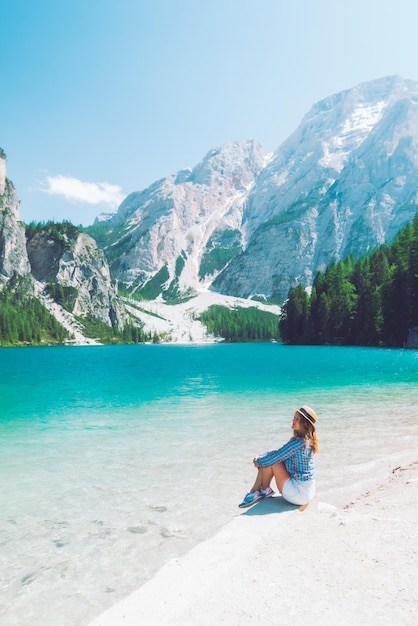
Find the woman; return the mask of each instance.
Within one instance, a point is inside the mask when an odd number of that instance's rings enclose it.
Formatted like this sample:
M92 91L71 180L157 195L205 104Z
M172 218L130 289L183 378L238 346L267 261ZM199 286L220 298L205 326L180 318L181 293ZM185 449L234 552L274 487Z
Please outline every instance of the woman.
M258 469L257 478L251 490L246 495L239 507L245 508L254 504L264 498L271 497L274 493L270 486L271 481L274 475L277 486L283 497L289 502L296 505L305 505L314 497L315 491L314 461L313 457L319 448L319 442L317 437L315 424L318 418L314 410L305 405L296 410L292 422L293 436L286 444L279 449L268 452L253 459L254 466Z

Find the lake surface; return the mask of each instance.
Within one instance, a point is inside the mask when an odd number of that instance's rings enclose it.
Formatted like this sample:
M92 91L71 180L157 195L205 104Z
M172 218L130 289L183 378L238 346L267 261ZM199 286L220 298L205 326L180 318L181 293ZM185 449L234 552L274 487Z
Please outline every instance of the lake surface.
M162 565L208 537L241 511L236 507L254 479L252 456L283 444L291 435L290 426L294 408L306 403L316 409L321 450L317 458L318 499L342 505L349 492L358 493L410 456L418 457L418 352L405 350L288 346L274 343L194 346L162 345L0 349L0 623L4 626L80 626L145 582Z

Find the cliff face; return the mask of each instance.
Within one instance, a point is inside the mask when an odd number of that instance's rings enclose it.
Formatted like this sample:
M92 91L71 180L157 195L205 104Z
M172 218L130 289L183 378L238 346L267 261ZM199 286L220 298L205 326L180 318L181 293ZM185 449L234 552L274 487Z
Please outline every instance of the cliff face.
M14 187L11 181L6 178L6 162L4 152L0 150L0 287L9 284L10 281L15 281L21 277L28 277L30 274L30 266L26 250L26 244L25 231L24 227L19 220L19 201ZM27 288L30 289L31 280L27 281Z
M67 224L56 225L51 224L37 230L32 234L28 233L27 250L32 273L36 280L48 286L55 284L54 293L60 293L62 301L66 310L78 316L92 315L107 324L112 326L116 323L122 328L124 319L123 309L117 298L117 285L110 275L109 267L102 251L98 249L95 241L90 237L71 225Z
M134 290L142 288L160 272L160 281L158 286L163 293L174 288L182 292L208 285L230 259L242 249L244 244L240 231L244 199L271 155L265 151L259 143L252 140L227 144L210 151L195 168L182 171L156 182L144 191L131 193L120 206L118 213L109 221L96 225L94 230L109 259L113 275Z
M0 148L0 198L4 193L5 189L6 175L6 156L3 150L3 149Z
M384 242L391 242L398 231L414 218L418 205L418 83L393 76L358 85L354 88L326 98L315 104L296 130L277 150L274 157L259 176L245 203L243 218L243 228L248 243L244 252L233 260L213 284L213 289L243 297L259 292L284 300L290 287L298 282L311 285L317 271L323 269L333 261L343 259L350 255L361 256Z
M68 330L76 336L76 341L85 342L75 316L85 317L91 315L113 328L116 324L122 330L127 317L124 306L117 296L117 284L111 277L109 267L103 252L99 250L95 241L89 236L70 224L50 224L40 227L26 229L19 219L19 202L13 184L6 176L6 163L4 151L0 150L0 288L5 287L18 292L20 296L35 295Z

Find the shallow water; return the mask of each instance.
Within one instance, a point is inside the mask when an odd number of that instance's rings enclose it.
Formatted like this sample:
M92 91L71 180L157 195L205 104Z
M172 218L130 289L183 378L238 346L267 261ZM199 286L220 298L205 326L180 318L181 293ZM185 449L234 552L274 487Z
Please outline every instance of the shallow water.
M2 601L0 619L3 626L27 624L34 626L80 626L142 584L166 561L183 553L238 514L237 505L255 476L251 461L254 455L282 444L289 438L293 407L311 404L319 414L318 498L338 503L347 498L347 484L354 493L367 487L368 481L398 465L403 456L418 450L418 351L321 347L287 347L277 343L197 346L136 346L0 349L0 585Z

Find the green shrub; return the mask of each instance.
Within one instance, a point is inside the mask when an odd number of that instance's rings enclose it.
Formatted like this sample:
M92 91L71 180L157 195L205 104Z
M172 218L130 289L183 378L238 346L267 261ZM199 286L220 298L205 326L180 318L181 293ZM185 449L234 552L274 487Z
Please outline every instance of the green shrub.
M166 283L169 277L167 265L165 265L139 290L138 290L145 300L154 300L162 292L164 283Z
M56 302L66 310L72 312L78 295L78 291L75 287L69 286L64 286L53 282L49 282L45 288L45 292Z
M204 254L201 261L199 271L199 278L202 279L206 276L210 276L215 272L222 270L230 260L239 255L242 249L241 246L235 246L230 248L216 247Z

